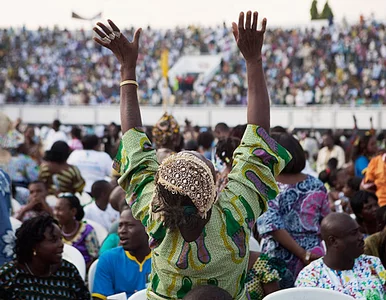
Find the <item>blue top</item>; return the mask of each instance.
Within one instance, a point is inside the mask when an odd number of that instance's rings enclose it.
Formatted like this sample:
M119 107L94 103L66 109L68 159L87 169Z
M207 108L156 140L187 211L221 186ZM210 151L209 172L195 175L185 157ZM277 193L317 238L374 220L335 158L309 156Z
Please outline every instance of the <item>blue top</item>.
M124 250L123 247L118 247L105 252L101 255L98 262L94 280L92 296L103 300L107 298L108 296L124 292L125 292L128 298L137 291L145 289L147 284L149 275L151 272L151 253L145 257L144 261L141 263L133 256L128 252Z
M13 255L14 238L14 234L10 222L9 215L11 207L11 183L9 176L4 171L0 169L0 266L9 261L10 261Z
M361 155L355 161L355 176L363 178L365 176L362 174L363 170L367 168L369 163L369 159L365 156Z

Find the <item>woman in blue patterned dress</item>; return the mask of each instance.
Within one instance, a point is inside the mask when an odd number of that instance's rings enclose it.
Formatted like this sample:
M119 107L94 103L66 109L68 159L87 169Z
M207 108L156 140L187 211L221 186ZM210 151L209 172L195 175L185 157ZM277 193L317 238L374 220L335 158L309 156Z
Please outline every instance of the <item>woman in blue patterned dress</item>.
M304 152L299 143L295 138L285 132L271 135L274 139L291 153L293 159L276 178L280 192L276 198L268 202L268 210L257 220L258 230L263 239L262 246L262 252L266 253L271 257L275 257L285 260L287 264L287 273L282 280L280 284L282 288L292 287L297 275L305 265L324 254L322 243L319 233L321 220L330 212L327 192L322 182L314 177L307 175L301 173L305 165L305 157Z

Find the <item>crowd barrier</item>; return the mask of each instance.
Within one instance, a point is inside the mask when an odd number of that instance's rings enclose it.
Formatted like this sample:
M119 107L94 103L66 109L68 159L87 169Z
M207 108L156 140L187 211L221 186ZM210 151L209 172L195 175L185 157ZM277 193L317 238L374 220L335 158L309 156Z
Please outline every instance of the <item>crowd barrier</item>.
M367 129L371 126L369 120L372 116L375 129L381 130L386 128L386 107L346 107L330 106L326 107L316 106L310 107L271 107L271 125L275 127L279 125L288 128L342 129L349 129L353 127L353 114L355 114L360 129ZM41 105L37 106L27 105L2 105L0 110L4 112L12 119L21 118L25 123L36 124L49 124L55 119L60 119L63 124L95 125L99 124L120 123L120 119L119 106L115 105L109 106L63 106ZM218 122L224 122L231 126L246 123L246 107L190 106L169 107L168 111L174 115L180 124L184 124L185 119L191 120L193 125L206 126L214 127ZM161 116L163 112L163 107L153 107L145 106L141 108L143 123L145 125L153 125Z

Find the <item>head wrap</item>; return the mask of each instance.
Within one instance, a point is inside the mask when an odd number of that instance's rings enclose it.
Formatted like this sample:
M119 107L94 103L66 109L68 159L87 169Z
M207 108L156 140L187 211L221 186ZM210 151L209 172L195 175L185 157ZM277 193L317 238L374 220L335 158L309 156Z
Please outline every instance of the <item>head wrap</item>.
M179 132L180 132L178 123L175 118L167 113L164 113L164 114L157 122L154 126L152 130L153 139L157 148L162 148L166 145L173 140L174 136L179 134Z
M212 171L206 163L192 153L186 152L180 152L166 158L159 167L157 177L157 184L161 184L164 188L174 194L180 194L189 197L198 211L198 213L202 218L206 218L207 212L211 209L216 198L216 188ZM162 206L162 199L157 199L158 204ZM155 198L158 198L157 194L155 194Z

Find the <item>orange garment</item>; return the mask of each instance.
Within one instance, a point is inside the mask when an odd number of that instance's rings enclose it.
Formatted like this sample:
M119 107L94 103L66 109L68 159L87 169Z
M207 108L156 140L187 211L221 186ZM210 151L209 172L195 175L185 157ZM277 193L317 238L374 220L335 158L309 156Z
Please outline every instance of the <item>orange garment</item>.
M378 200L379 206L386 206L386 154L382 154L384 155L379 155L373 158L370 162L366 171L365 183L372 182L376 185L376 193Z

